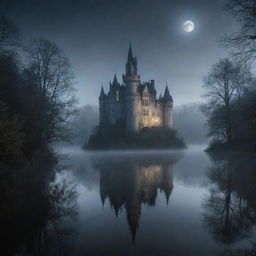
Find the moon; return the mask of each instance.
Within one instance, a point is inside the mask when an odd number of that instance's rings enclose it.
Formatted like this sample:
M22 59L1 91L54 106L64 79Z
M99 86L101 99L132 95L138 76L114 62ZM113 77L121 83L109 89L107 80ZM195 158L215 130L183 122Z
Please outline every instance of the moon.
M185 32L189 32L188 33L193 31L194 29L194 23L191 21L189 20L185 22L183 26Z

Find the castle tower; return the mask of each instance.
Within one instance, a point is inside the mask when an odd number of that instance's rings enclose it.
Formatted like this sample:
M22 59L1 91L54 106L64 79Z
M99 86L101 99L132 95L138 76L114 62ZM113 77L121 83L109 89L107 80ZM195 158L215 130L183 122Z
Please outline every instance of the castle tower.
M170 128L173 128L173 120L172 113L173 105L173 101L172 97L169 92L168 86L166 85L165 91L164 95L162 99L163 105L163 126Z
M138 131L138 120L137 116L138 102L139 93L138 92L138 88L140 81L140 77L137 73L137 58L133 56L132 49L130 43L126 67L126 73L123 77L123 82L124 82L126 86L125 97L125 107L126 117L125 124L127 133L128 132L134 132Z
M106 94L105 94L103 86L102 85L101 92L99 98L99 106L100 110L99 108L100 122L100 127L103 127L106 121L106 112L105 114L106 108Z

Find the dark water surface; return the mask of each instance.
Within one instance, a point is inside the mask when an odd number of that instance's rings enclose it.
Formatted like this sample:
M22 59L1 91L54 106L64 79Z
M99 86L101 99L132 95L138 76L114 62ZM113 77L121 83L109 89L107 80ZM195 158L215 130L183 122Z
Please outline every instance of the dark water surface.
M252 256L256 255L255 231L256 217L256 157L245 154L217 154L210 156L203 151L203 147L190 147L184 151L154 151L86 152L76 148L61 148L58 162L49 154L41 152L36 155L33 163L20 168L13 169L1 168L0 185L0 255L67 256L122 255L187 256Z
M256 216L256 178L255 159L246 155L218 155L210 158L204 151L202 147L192 147L183 152L168 151L130 152L86 152L73 148L62 150L69 158L62 161L67 171L65 173L77 186L78 215L76 221L76 235L72 243L72 255L192 255L196 256L215 255L243 255L248 248L247 255L255 255L254 245Z

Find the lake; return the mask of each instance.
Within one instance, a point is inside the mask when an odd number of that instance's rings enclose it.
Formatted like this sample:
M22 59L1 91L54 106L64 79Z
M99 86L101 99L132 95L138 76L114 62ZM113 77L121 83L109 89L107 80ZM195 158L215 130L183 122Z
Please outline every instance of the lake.
M57 180L64 177L76 185L77 215L72 224L76 231L72 238L68 255L184 255L188 256L231 255L241 254L248 249L252 254L255 240L256 206L256 179L255 158L247 155L239 155L235 154L210 156L204 151L202 146L192 146L183 151L110 151L86 152L74 147L59 150L64 154L61 160L62 168L66 170L60 173ZM65 255L65 249L61 252Z

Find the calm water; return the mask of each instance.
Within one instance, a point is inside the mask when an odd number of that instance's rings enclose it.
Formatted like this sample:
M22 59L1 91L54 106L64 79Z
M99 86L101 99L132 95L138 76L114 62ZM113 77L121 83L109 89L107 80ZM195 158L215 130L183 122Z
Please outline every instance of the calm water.
M192 147L183 152L168 151L130 152L85 152L76 148L66 148L61 151L66 155L61 162L66 171L59 176L66 176L76 184L77 194L78 215L72 224L76 227L76 234L72 239L72 253L67 255L183 255L190 256L221 255L226 251L229 255L239 249L252 248L252 241L255 236L256 210L256 172L254 159L247 156L218 156L211 158L204 152L202 147Z

